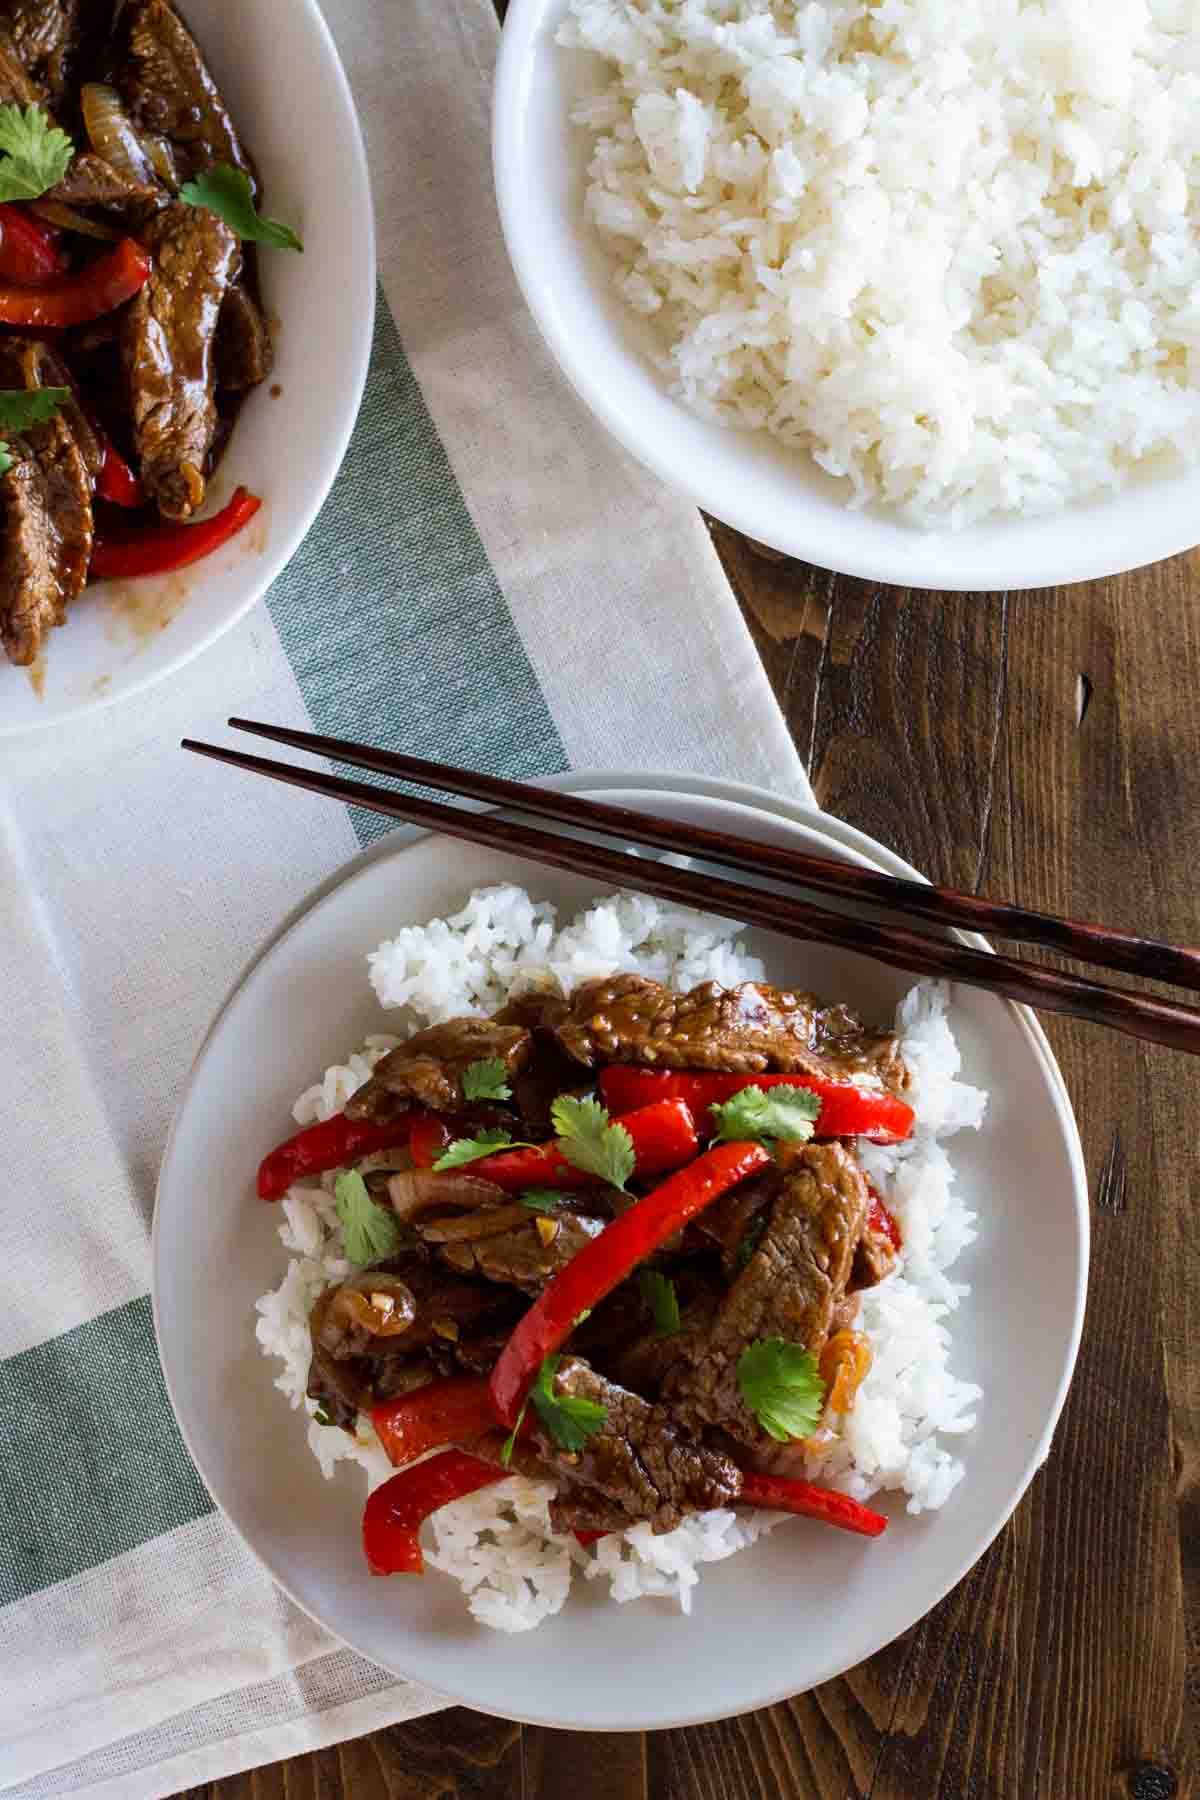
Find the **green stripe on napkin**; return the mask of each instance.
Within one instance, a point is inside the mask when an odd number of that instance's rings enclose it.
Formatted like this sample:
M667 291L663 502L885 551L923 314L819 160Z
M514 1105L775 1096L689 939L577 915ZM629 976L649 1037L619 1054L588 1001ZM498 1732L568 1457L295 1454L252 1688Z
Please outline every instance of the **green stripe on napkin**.
M168 1402L155 1345L149 1299L139 1298L100 1316L59 1337L0 1362L0 1605L8 1604L94 1566L212 1511L213 1503L188 1457Z
M381 295L363 405L342 470L306 542L267 596L272 616L317 731L358 738L517 777L564 768L564 748ZM156 1354L148 1299L141 1298L0 1364L0 1606L47 1587L212 1511L212 1502L188 1457L169 1407ZM358 813L353 822L363 844L389 829L386 819Z
M519 778L566 768L566 753L381 294L378 299L372 360L361 411L342 470L310 535L268 595L269 608L316 730ZM363 844L391 829L387 819L358 811L354 826Z

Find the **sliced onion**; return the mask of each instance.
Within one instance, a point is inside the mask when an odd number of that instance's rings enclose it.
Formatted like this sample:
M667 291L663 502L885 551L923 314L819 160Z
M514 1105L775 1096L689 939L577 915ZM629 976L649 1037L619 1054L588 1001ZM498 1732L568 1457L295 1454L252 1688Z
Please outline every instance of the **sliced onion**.
M489 1206L463 1214L442 1216L422 1222L417 1228L422 1236L432 1242L454 1242L473 1241L498 1235L526 1224L531 1219L529 1210L518 1204L504 1206Z
M89 218L72 207L61 202L41 200L33 204L32 211L47 222L63 229L89 237L111 241L116 241L126 234L120 229L100 220Z
M312 1316L312 1332L316 1341L335 1357L343 1353L344 1336L356 1327L376 1338L399 1336L409 1331L417 1316L416 1302L410 1289L398 1278L385 1272L368 1270L327 1292L319 1300Z
M180 184L179 174L170 146L162 137L152 136L146 139L146 148L155 172L163 183L173 191L177 190Z
M81 90L81 108L86 131L93 150L114 168L141 186L155 186L155 170L136 129L124 108L116 89L106 83L85 83Z
M400 1218L410 1219L432 1206L472 1210L491 1207L507 1201L507 1195L494 1183L456 1171L437 1172L430 1170L413 1169L392 1175L388 1182L389 1203Z

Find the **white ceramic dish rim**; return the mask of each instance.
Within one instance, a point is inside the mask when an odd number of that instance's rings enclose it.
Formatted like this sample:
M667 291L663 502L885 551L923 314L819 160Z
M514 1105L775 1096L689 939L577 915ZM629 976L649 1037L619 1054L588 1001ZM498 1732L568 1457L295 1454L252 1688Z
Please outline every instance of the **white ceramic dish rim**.
M316 0L291 0L292 5L305 14L322 48L330 80L335 86L349 129L342 147L351 162L354 189L346 204L361 214L366 250L365 300L358 310L359 324L353 354L355 374L341 397L337 425L330 431L326 473L311 489L308 503L297 512L292 527L255 564L255 579L241 600L218 615L210 629L160 664L122 684L114 692L94 695L69 708L42 717L36 715L8 724L0 713L0 737L20 737L67 727L88 716L118 705L169 678L209 649L256 605L298 550L318 516L340 470L356 422L369 368L376 307L377 267L376 232L367 155L357 108L334 38ZM51 640L46 653L51 656L55 647Z
M552 287L541 224L530 216L527 197L531 158L523 151L531 73L552 19L562 12L561 0L512 0L505 18L493 95L492 146L496 199L509 258L524 299L563 376L612 436L647 469L713 516L776 550L856 578L945 592L1051 588L1119 575L1195 548L1200 534L1200 477L1194 471L1131 486L1113 498L1081 503L1042 518L984 521L979 559L967 571L939 568L939 556L953 563L955 547L973 540L974 528L957 535L893 528L889 547L864 544L856 519L889 522L886 512L832 507L828 530L794 527L775 495L755 494L755 482L737 467L737 451L719 452L721 482L696 481L690 458L669 456L610 380L612 357L600 354L576 305L561 307ZM1053 545L1031 552L1019 540L1046 531ZM755 435L723 432L731 445L757 443Z
M223 1517L288 1598L325 1630L339 1636L320 1615L307 1606L278 1571L271 1556L245 1535L203 1468L181 1412L163 1348L163 1329L159 1309L161 1236L159 1199L180 1120L224 1019L260 962L317 908L323 906L370 867L434 833L403 826L344 865L295 908L246 963L217 1012L196 1053L164 1151L152 1224L152 1307L157 1347L169 1398L184 1442ZM1029 1008L1009 1003L1009 1008L1050 1086L1063 1128L1073 1176L1072 1196L1079 1265L1066 1357L1044 1430L1028 1455L1010 1505L975 1550L928 1599L922 1618L967 1574L1003 1529L1047 1455L1072 1380L1082 1332L1090 1255L1090 1220L1086 1169L1077 1126L1065 1083L1041 1026ZM857 829L813 807L786 801L747 784L673 774L601 770L575 771L544 778L544 784L564 792L631 791L669 793L728 801L741 808L769 814L807 826L842 844L852 856L892 873L925 881L919 871ZM598 1729L591 1720L490 1707L490 1712L523 1723L566 1729ZM674 1729L737 1714L684 1712L655 1722L654 1729ZM787 1684L754 1700L755 1709L787 1699L798 1690ZM842 1672L844 1665L836 1658L800 1691L807 1691ZM437 1688L448 1702L479 1706L479 1699L469 1692ZM864 1661L895 1639L889 1632L863 1652ZM386 1664L399 1677L428 1684L420 1673ZM957 933L961 940L990 950L987 940L975 933ZM603 1728L624 1731L649 1728L636 1722Z

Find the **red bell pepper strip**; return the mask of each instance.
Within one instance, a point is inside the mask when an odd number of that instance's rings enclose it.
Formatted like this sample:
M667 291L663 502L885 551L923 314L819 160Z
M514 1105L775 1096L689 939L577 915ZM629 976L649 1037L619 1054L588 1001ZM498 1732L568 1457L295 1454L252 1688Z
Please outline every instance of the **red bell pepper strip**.
M97 498L126 509L137 509L146 504L146 495L141 483L121 454L103 432L93 423L103 447L103 459L96 483Z
M753 1085L764 1089L778 1085L803 1087L818 1095L823 1105L814 1130L819 1137L861 1135L875 1142L891 1143L910 1136L915 1113L909 1105L887 1090L861 1087L851 1082L833 1082L807 1073L742 1075L700 1072L669 1072L615 1064L604 1069L600 1078L601 1093L613 1117L623 1117L626 1112L656 1100L678 1098L686 1101L701 1124L707 1117L707 1108Z
M372 1407L372 1421L391 1463L402 1468L431 1450L487 1431L496 1424L487 1379L481 1376L458 1376L434 1381Z
M746 1472L739 1497L742 1503L777 1511L785 1511L813 1518L868 1537L878 1537L887 1529L887 1518L844 1495L801 1480Z
M423 1521L446 1504L505 1478L505 1471L459 1450L450 1450L393 1476L370 1494L363 1512L363 1548L372 1574L423 1573L423 1560L418 1534Z
M691 1109L678 1099L668 1099L626 1114L619 1122L630 1134L636 1159L635 1176L642 1178L665 1173L693 1160L700 1145ZM548 1185L571 1190L594 1184L596 1177L574 1166L553 1142L540 1146L496 1153L473 1164L471 1172L500 1186L505 1192L518 1193L529 1187Z
M148 280L153 267L151 256L130 238L124 238L111 250L75 273L57 276L36 287L24 287L9 283L0 284L0 323L26 328L59 329L89 322L111 311L134 296Z
M597 1304L664 1241L736 1183L770 1165L771 1155L757 1143L726 1143L714 1147L675 1174L591 1239L544 1288L541 1294L522 1317L501 1352L490 1379L493 1403L500 1420L511 1427L517 1419L529 1384L545 1357L556 1351L578 1321L579 1315Z
M409 1154L415 1167L430 1170L452 1141L453 1134L443 1118L436 1114L424 1111L416 1111L411 1116L411 1126L408 1144Z
M240 486L223 509L205 520L185 524L153 526L125 536L110 535L95 543L89 573L94 579L125 578L159 574L181 568L215 551L240 531L258 511L262 501Z
M869 1228L888 1239L894 1251L899 1252L903 1243L898 1223L873 1185L869 1181L867 1184L870 1200L867 1223Z
M386 1121L354 1120L341 1113L328 1120L302 1130L270 1152L260 1165L257 1178L257 1191L260 1198L270 1201L279 1200L296 1181L339 1168L371 1153L407 1143L410 1123L407 1113Z
M588 1528L575 1528L573 1534L582 1547L587 1548L609 1534L604 1531Z
M0 280L22 286L37 286L67 274L68 263L59 246L59 233L55 228L33 217L17 204L0 203Z

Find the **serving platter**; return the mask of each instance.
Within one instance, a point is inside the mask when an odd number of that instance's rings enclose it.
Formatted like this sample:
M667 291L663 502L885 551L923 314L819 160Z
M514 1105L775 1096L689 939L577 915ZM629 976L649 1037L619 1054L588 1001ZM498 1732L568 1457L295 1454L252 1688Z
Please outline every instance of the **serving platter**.
M955 992L954 1024L964 1055L964 1077L992 1093L984 1130L953 1141L963 1194L980 1212L980 1236L955 1269L974 1289L953 1320L956 1370L986 1386L977 1429L961 1442L968 1477L942 1511L912 1519L891 1499L892 1529L873 1545L794 1520L737 1558L705 1570L690 1619L658 1601L616 1606L588 1587L537 1632L502 1638L472 1623L456 1586L439 1577L372 1579L360 1553L361 1476L348 1468L326 1483L308 1452L302 1420L289 1409L254 1341L254 1302L284 1271L274 1212L254 1199L253 1174L263 1152L289 1130L290 1100L326 1065L385 1023L366 983L366 952L399 927L456 908L473 885L512 878L568 908L596 893L594 884L408 830L394 834L294 916L240 978L200 1049L166 1153L157 1196L154 1253L155 1318L167 1384L188 1445L219 1506L286 1591L321 1623L374 1661L478 1709L548 1725L585 1729L646 1729L693 1723L769 1704L854 1666L915 1622L965 1573L1002 1526L1047 1453L1079 1345L1088 1258L1086 1182L1074 1117L1041 1028L1024 1010L967 989ZM700 779L597 774L559 778L565 789L912 874L883 847L814 810ZM908 982L867 959L748 934L774 977L844 998L869 1016L886 1017Z

